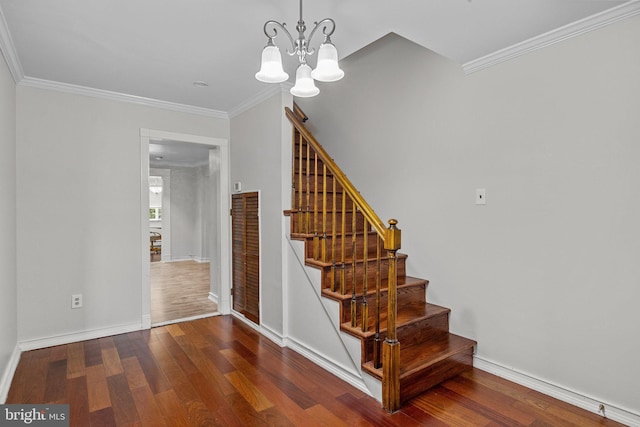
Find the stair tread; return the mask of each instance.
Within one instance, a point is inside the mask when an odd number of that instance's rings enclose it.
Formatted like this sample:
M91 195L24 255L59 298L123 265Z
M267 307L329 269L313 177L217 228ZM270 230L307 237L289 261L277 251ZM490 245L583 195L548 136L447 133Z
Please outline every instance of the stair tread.
M448 358L459 353L469 351L476 345L475 341L458 335L447 332L435 333L433 339L401 348L400 357L400 379L406 378L417 373L422 370ZM364 363L362 367L379 379L382 375L382 369L376 369L371 361Z
M396 322L397 329L409 324L416 323L428 318L445 314L450 312L449 308L443 307L423 301L415 301L398 307ZM368 338L375 335L375 325L369 325L368 331L362 331L361 326L352 327L350 322L341 323L341 329L346 332L361 338ZM382 313L383 318L381 319L380 332L386 332L386 313Z
M420 285L428 283L427 279L422 279L408 276L397 277L397 285L398 289L405 287ZM338 292L333 292L327 288L323 288L322 293L325 297L341 301L352 299L352 293L342 294ZM386 292L388 279L386 278L381 280L381 292ZM368 290L367 295L368 301L375 297L375 288ZM356 294L360 302L361 293Z
M332 266L332 262L325 262L311 258L305 258L305 264L311 266L319 268L330 267ZM407 258L408 255L401 253L397 253L397 258ZM373 253L373 257L368 259L368 261L374 261L377 259ZM386 260L390 258L387 256L381 256L381 260ZM351 262L350 260L347 260L347 268L350 268ZM357 259L356 262L361 263L365 261L362 259ZM341 263L337 263L337 265L341 265Z
M307 239L315 237L315 233L290 233L292 239ZM373 229L366 232L371 238L375 238L377 233ZM343 235L348 239L352 238L353 234L351 231L348 231ZM361 229L355 233L358 237L358 235L363 235L364 233ZM336 233L336 238L341 238L342 234L340 233ZM328 232L326 238L332 238L332 235Z

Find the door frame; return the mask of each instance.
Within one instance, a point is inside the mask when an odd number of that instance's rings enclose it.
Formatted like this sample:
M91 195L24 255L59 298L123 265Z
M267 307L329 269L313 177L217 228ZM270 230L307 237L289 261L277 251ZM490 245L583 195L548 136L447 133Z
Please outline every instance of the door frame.
M141 128L140 133L140 210L141 232L140 236L141 248L141 319L142 329L149 329L151 325L150 258L149 247L148 214L149 196L148 192L149 160L149 145L151 140L169 140L214 146L218 148L220 159L220 174L218 182L218 192L219 196L218 215L220 227L217 242L219 258L219 264L214 264L219 268L212 268L215 272L216 281L219 285L218 292L218 311L222 314L229 314L231 310L230 298L231 278L231 263L230 218L229 214L230 202L229 179L230 168L229 143L228 139L208 137L188 134Z

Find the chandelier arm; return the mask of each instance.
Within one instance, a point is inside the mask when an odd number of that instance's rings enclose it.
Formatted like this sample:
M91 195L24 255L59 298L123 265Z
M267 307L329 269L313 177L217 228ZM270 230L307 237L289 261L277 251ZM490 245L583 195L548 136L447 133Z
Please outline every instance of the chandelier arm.
M293 37L290 33L285 26L286 24L274 20L270 20L264 23L263 30L265 34L269 39L269 43L273 44L273 40L277 37L278 33L277 29L280 28L288 38L291 44L292 50L287 49L287 53L290 55L294 55L296 52L296 46ZM272 34L269 33L269 26L271 26Z
M326 40L330 40L330 36L334 33L336 26L334 20L330 18L326 18L318 22L314 22L314 27L311 32L308 39L308 43L310 43L315 33L322 25L327 23L331 24L330 31L327 31L327 26L325 25L322 29L322 33L325 37ZM308 53L313 54L315 50L311 49Z

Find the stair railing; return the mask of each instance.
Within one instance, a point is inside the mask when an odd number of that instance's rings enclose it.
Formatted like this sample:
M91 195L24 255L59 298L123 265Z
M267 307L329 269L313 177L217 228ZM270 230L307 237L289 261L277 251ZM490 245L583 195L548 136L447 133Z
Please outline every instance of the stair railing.
M331 264L331 269L329 289L347 296L348 274L351 279L351 327L361 327L363 332L367 332L370 326L368 294L369 276L369 230L375 233L375 257L372 277L375 284L374 340L372 352L373 365L377 369L382 368L382 405L388 411L392 412L400 408L400 346L396 331L397 303L397 252L401 246L401 231L397 227L397 220L390 219L387 227L347 177L303 124L308 118L295 102L292 109L285 108L286 115L293 125L292 182L292 210L293 232L313 238L312 254L308 254L316 260ZM382 248L387 251L387 327L385 340L381 345L380 332L381 314ZM362 266L362 301L358 312L357 289L357 260L358 252L357 233L360 217L363 225ZM347 217L350 212L351 218L350 230L351 236L351 252L347 252L347 236L349 232ZM338 224L338 211L341 219ZM348 272L348 260L351 265ZM328 183L329 175L332 182Z

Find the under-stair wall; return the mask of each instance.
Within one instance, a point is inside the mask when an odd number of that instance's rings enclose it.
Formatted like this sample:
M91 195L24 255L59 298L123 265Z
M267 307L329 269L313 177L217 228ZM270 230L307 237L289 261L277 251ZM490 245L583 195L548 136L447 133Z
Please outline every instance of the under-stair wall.
M362 375L361 364L361 341L341 331L339 322L340 310L338 302L321 296L321 274L319 270L305 265L305 246L304 242L287 238L287 247L286 257L289 268L287 280L288 288L285 305L288 326L286 344L290 347L350 384L380 401L381 397L381 382L366 374ZM285 220L289 226L289 217Z

